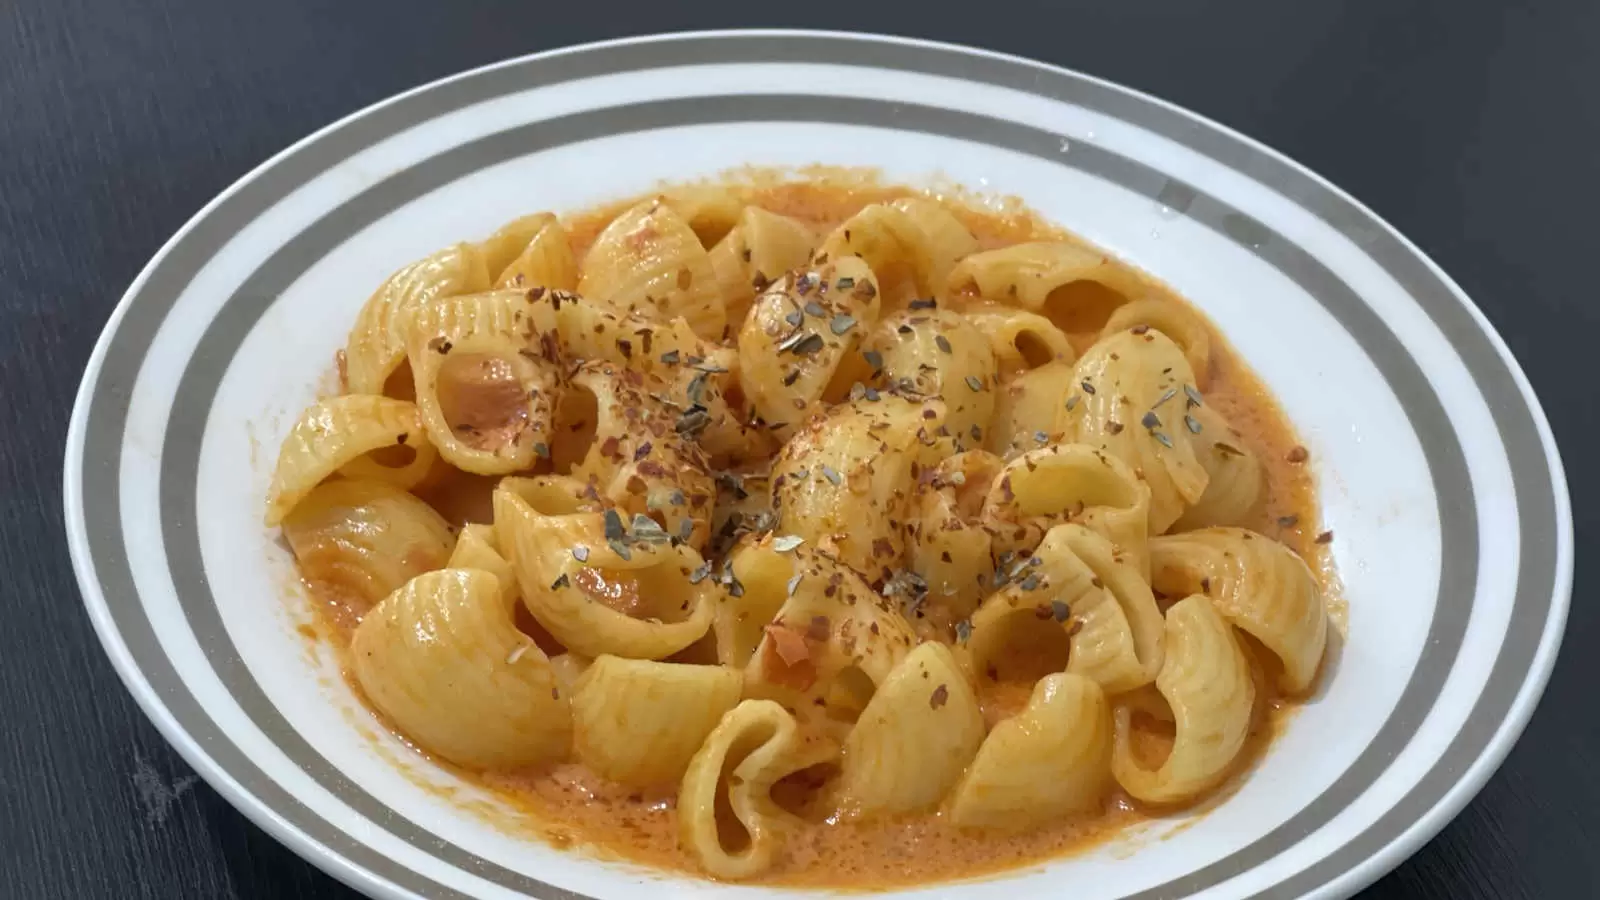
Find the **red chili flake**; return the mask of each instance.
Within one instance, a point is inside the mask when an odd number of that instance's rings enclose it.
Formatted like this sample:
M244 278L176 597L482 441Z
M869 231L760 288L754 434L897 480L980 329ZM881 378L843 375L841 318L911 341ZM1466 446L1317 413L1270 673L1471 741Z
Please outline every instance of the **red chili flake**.
M783 623L776 623L765 626L765 633L772 638L773 647L786 666L792 666L809 658L810 649L801 633Z
M1304 446L1296 445L1287 453L1286 458L1290 463L1299 464L1305 462L1309 457L1309 452Z
M619 454L620 440L614 436L606 438L602 444L600 450L603 456L610 458L619 458Z
M405 445L409 438L409 433L400 433L396 439L396 443L400 445Z
M1210 594L1211 584L1209 577L1201 578L1200 586L1201 586L1202 593Z
M1120 433L1125 429L1122 423L1115 421L1108 422L1107 428L1110 434L1115 435Z
M940 684L932 693L930 697L930 708L937 709L945 705L948 700L949 691L946 685Z
M1150 330L1150 326L1146 324L1141 324L1133 327L1131 331L1135 334L1142 335Z
M1315 541L1316 544L1325 544L1330 543L1333 539L1333 533L1330 529L1322 532L1316 536Z
M626 484L626 488L629 493L638 494L642 494L648 492L648 484L638 475L631 475Z
M632 344L628 341L619 339L615 342L617 347L625 359L632 359Z

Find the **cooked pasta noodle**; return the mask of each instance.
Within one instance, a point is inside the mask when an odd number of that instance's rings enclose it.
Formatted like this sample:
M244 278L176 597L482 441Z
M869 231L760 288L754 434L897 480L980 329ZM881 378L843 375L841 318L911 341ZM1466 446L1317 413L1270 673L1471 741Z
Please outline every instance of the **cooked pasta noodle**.
M1123 789L1136 798L1153 803L1174 803L1189 799L1222 781L1243 745L1249 727L1255 692L1249 666L1230 627L1205 597L1196 595L1177 602L1168 610L1165 627L1168 650L1155 684L1174 716L1176 732L1170 752L1157 768L1149 768L1138 758L1133 745L1132 709L1120 705L1115 712L1115 740L1111 770Z
M1281 688L1292 695L1306 691L1313 683L1325 650L1329 619L1321 593L1304 561L1281 543L1241 528L1210 528L1156 538L1152 543L1154 586L1169 595L1199 593L1207 597L1227 621L1258 639L1282 662Z
M867 890L977 875L1056 857L1218 789L1319 683L1329 624L1308 455L1262 388L1199 310L1128 266L1019 210L977 210L901 188L790 177L674 186L588 214L526 214L395 271L360 308L341 356L340 394L319 399L287 430L263 500L268 525L280 528L304 585L332 620L354 688L387 726L473 783L512 796L553 840L718 879Z
M351 646L355 675L368 699L421 747L460 765L477 768L526 766L559 758L568 753L572 723L567 698L560 695L546 654L516 628L495 575L476 569L442 569L414 578L368 613L353 635Z

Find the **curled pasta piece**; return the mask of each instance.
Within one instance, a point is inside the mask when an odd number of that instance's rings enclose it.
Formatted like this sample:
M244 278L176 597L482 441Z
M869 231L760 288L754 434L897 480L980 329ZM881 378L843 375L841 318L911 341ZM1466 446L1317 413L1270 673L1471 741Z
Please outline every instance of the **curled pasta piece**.
M595 659L577 680L571 701L574 726L574 751L577 759L598 775L625 785L640 787L680 781L696 751L722 718L739 700L742 679L737 671L723 667L633 660L607 655Z
M669 386L659 378L615 368L607 362L584 363L569 380L568 393L586 392L594 398L596 417L593 441L571 475L594 486L599 497L636 522L639 516L659 522L667 535L700 549L709 535L716 490L705 454L693 439L695 421L689 417L695 398L703 399L703 388L690 391L679 405L667 398Z
M1186 531L1213 526L1244 526L1256 520L1265 501L1267 490L1265 469L1257 455L1244 446L1240 436L1214 408L1200 402L1187 412L1194 422L1187 430L1195 453L1208 474L1208 483L1200 499L1186 510L1173 526L1174 531Z
M740 331L738 346L739 378L744 395L767 425L785 440L818 402L842 400L854 382L868 379L872 371L856 350L879 317L878 287L873 273L860 259L845 257L807 269L797 269L781 276L756 299Z
M1140 298L1118 307L1108 318L1100 336L1107 337L1119 331L1138 329L1155 329L1174 341L1182 350L1190 365L1197 387L1204 389L1208 386L1210 367L1210 330L1199 314L1177 301L1154 298Z
M974 692L947 645L934 641L919 645L901 661L878 688L844 743L836 799L841 814L852 819L931 810L954 786L984 739L985 723Z
M1149 803L1176 803L1190 799L1222 782L1247 738L1256 691L1248 663L1230 627L1206 598L1196 595L1177 602L1168 610L1165 624L1166 660L1154 684L1172 711L1176 730L1170 753L1157 769L1149 769L1136 755L1133 744L1132 708L1119 704L1115 712L1115 741L1112 756L1112 773L1120 785L1133 797Z
M977 436L993 416L998 378L994 356L988 341L957 314L934 309L919 308L891 314L880 321L866 343L866 352L875 352L887 382L909 393L942 397L946 407L945 423L958 449L982 444Z
M664 323L633 314L623 316L574 294L552 293L547 297L555 312L563 351L568 358L609 363L617 369L636 372L651 380L650 391L672 404L682 420L682 433L696 440L713 458L725 461L768 457L777 444L765 431L749 427L731 407L727 396L738 389L736 350L699 338L681 317ZM556 450L575 434L592 435L579 425L594 425L593 397L566 396L562 403L580 406L557 412L567 430L557 429ZM561 452L555 454L558 471L564 464Z
M551 431L559 392L561 357L548 340L533 350L526 337L536 329L539 311L523 291L501 291L443 299L412 311L407 315L408 353L421 418L430 440L446 460L461 470L478 474L502 474L530 468L540 459L550 456Z
M777 552L769 541L744 540L729 556L729 570L740 587L737 593L725 592L719 597L713 628L716 637L720 664L742 670L752 660L766 634L766 628L777 616L789 596L788 585L797 574L803 579L807 562L815 563L809 551Z
M1189 366L1179 347L1159 332L1127 330L1102 338L1079 361L1076 368L1077 390L1067 398L1070 427L1076 441L1096 446L1122 460L1150 485L1150 532L1159 534L1167 530L1180 516L1186 506L1200 500L1209 478L1186 435L1191 433L1193 417L1186 412L1197 393Z
M501 274L506 268L526 247L540 229L555 218L550 212L541 212L520 216L507 222L488 237L476 245L485 261L487 272L491 283L499 283Z
M377 451L406 446L415 446L418 459L431 452L416 405L375 395L345 395L320 401L306 410L287 435L280 450L268 492L266 525L275 527L311 491L331 475ZM399 475L377 479L394 483L403 489L410 486Z
M1312 573L1300 557L1281 543L1246 529L1218 527L1160 537L1152 541L1154 588L1170 595L1203 594L1227 621L1256 638L1281 660L1280 688L1291 695L1305 692L1313 685L1325 651L1328 625L1326 606Z
M584 260L577 292L591 301L602 303L621 313L638 312L658 319L684 318L698 336L712 340L722 340L727 322L711 261L698 236L677 212L660 197L642 202L618 215L596 238Z
M781 449L772 469L773 506L778 518L778 533L801 537L872 579L887 578L903 555L904 543L901 525L910 502L911 471L925 445L935 442L929 423L938 423L943 407L937 400L917 403L889 394L879 400L840 405L813 420Z
M791 714L771 700L744 700L725 715L693 757L681 785L677 802L680 842L712 877L743 880L770 869L794 818L771 799L772 786L787 775L823 761L823 751L804 742Z
M458 569L474 569L488 572L496 577L503 598L509 605L515 602L518 595L518 588L515 573L510 564L498 551L494 526L478 523L469 523L460 530L448 561L444 567Z
M919 274L927 295L931 297L943 289L951 269L963 258L977 251L980 243L952 212L937 201L924 197L907 196L892 201L889 206L902 212L917 226L923 239L924 257L927 269Z
M926 590L921 609L936 618L935 625L950 625L969 616L983 598L993 574L993 538L983 526L982 511L987 491L1001 470L1001 461L991 453L979 450L961 453L943 460L919 481L908 522L907 547L908 568L922 579Z
M1015 304L1043 315L1064 332L1098 331L1111 312L1143 288L1137 276L1095 249L1058 240L1017 244L966 256L950 273L948 280L951 293L977 294L983 300Z
M995 356L1001 380L1008 380L1019 374L1054 363L1070 366L1076 361L1076 352L1065 334L1044 316L1026 310L995 304L980 304L962 311L972 328L987 339Z
M345 377L348 391L357 394L384 394L388 379L406 358L407 334L404 324L404 314L439 298L484 291L490 287L490 274L483 253L472 244L457 244L403 267L388 278L367 301L358 315L350 333L344 356Z
M915 219L902 210L886 204L871 204L864 207L825 236L814 256L817 264L832 263L853 257L863 261L876 277L876 287L883 293L886 309L899 309L917 297L932 297L942 285L932 282L931 276L936 266L927 235Z
M1052 362L1022 374L1002 384L996 392L995 411L987 433L986 446L990 451L1007 459L1040 447L1073 439L1070 412L1063 404L1064 399L1071 396L1077 385L1075 369L1064 362Z
M1050 528L1074 520L1105 536L1147 578L1149 570L1148 532L1149 488L1118 458L1085 444L1061 444L1030 451L1007 463L991 484L982 509L982 520L992 536L995 553L1025 553L1035 548Z
M1052 674L1037 681L1024 711L997 724L983 742L973 762L954 791L949 808L950 821L958 827L1015 830L1033 828L1070 816L1099 811L1111 782L1112 715L1103 689L1093 680L1073 674Z
M1122 560L1109 541L1081 525L1067 524L1053 527L1030 556L1011 560L996 575L1005 585L985 599L971 619L966 651L971 670L976 674L993 673L994 680L1012 680L1007 670L1023 669L1024 678L1063 670L1093 679L1109 693L1120 693L1148 683L1158 674L1163 660L1161 613L1148 586L1132 563Z
M720 241L737 225L742 211L747 208L738 193L726 186L710 184L678 185L666 191L662 198L694 232L704 247L711 247Z
M521 240L516 253L496 270L491 260L491 270L496 271L495 284L497 288L524 290L535 288L569 291L577 287L579 272L566 232L555 218L548 214L538 214L512 223L502 230L515 229L514 233L503 239L509 241Z
M744 320L754 298L783 273L805 265L816 242L816 235L809 226L797 219L773 213L755 206L747 206L740 212L736 225L711 248L710 255L730 324L737 330Z
M737 549L735 568L766 573L764 579L730 587L730 593L779 594L783 599L777 613L766 626L745 673L745 695L778 700L826 734L835 734L855 721L876 689L918 640L902 614L845 566L804 546L785 551L781 538L769 537ZM794 555L787 581L775 582L782 563L745 557L757 553ZM771 600L757 601L770 607Z
M447 565L455 541L448 523L424 501L385 482L339 478L314 488L282 521L282 532L298 562L301 577L325 595L343 598L361 611L377 603L415 576Z
M495 528L516 574L523 603L544 628L569 650L592 658L607 654L639 659L662 659L688 647L708 632L714 611L715 585L704 576L702 559L688 546L670 543L659 527L647 528L638 519L630 529L612 509L606 513L540 514L510 489L495 490Z
M1137 563L1101 534L1080 525L1063 525L1051 530L1035 555L1055 554L1055 539L1093 574L1093 588L1081 595L1072 608L1075 621L1068 672L1085 675L1100 683L1108 693L1120 693L1150 683L1161 670L1165 656L1162 617L1153 594Z
M562 759L569 750L572 724L568 699L560 694L547 655L515 627L511 608L504 603L497 578L488 572L471 569L443 569L415 577L369 612L355 632L351 644L352 667L366 697L420 748L468 768L519 768Z

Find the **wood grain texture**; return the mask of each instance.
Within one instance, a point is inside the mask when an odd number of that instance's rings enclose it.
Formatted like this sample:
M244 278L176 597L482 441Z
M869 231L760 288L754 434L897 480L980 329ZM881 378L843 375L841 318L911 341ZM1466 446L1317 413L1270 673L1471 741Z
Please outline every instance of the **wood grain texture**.
M427 3L422 0L283 0L272 2L57 0L0 3L0 573L0 896L26 898L333 898L353 895L282 848L193 776L124 693L83 614L63 542L60 484L65 423L84 362L116 299L160 243L215 194L283 146L359 107L438 76L521 53L632 32L740 25L806 25L911 33L1038 57L1123 82L1193 108L1283 150L1357 195L1421 245L1474 296L1522 361L1551 414L1570 462L1600 430L1600 407L1574 376L1600 317L1592 271L1597 233L1591 208L1600 194L1600 109L1591 92L1600 81L1600 5L1574 0L1508 8L1492 3L1291 4L1268 0L1237 2L986 2L979 17L970 4L869 4L840 0L768 8L729 0L690 4ZM1551 898L1592 896L1600 878L1599 720L1592 714L1600 608L1587 600L1594 578L1580 566L1566 649L1538 714L1500 772L1445 833L1363 896L1370 898ZM1580 548L1594 538L1600 489L1592 466L1571 469Z

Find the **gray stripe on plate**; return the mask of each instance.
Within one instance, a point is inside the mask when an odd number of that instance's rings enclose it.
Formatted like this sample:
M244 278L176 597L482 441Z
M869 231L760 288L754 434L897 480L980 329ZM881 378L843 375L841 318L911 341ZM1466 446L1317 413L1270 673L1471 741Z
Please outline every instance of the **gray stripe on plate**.
M126 391L160 319L196 267L260 209L331 164L385 136L442 112L506 92L603 72L715 61L818 61L950 74L1044 94L1113 114L1176 139L1258 177L1303 202L1367 247L1398 278L1407 262L1411 269L1402 280L1463 352L1487 396L1504 398L1495 413L1533 420L1502 360L1448 287L1368 215L1306 175L1226 133L1209 131L1205 124L1137 96L1063 72L1017 61L970 55L950 48L899 45L829 36L780 37L695 37L655 43L601 47L529 60L424 90L386 105L329 132L275 164L208 214L207 228L192 232L155 266L152 279L130 304L129 314L113 339L91 406L84 472L86 501L110 511L107 516L87 516L94 555L129 594L132 590L117 522L116 467L126 412ZM1525 470L1544 485L1542 506L1524 507L1524 542L1540 528L1545 553L1523 556L1546 564L1545 581L1553 584L1555 520L1543 450L1532 428L1523 429L1520 449L1501 427L1517 476L1519 503L1528 498ZM1510 671L1506 699L1521 687L1516 659L1530 660L1545 618L1516 619L1513 637L1532 634L1531 644L1512 649L1510 640L1495 671ZM1527 611L1527 597L1549 609L1551 591L1523 578L1518 590L1518 614ZM350 842L338 833L320 839L340 849ZM1496 725L1505 708L1477 710ZM153 639L140 657L160 656ZM112 606L120 628L127 617ZM205 718L196 705L188 717ZM1487 692L1479 707L1491 703Z

